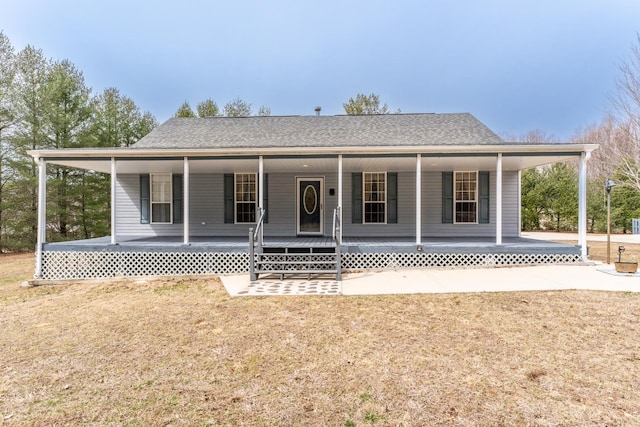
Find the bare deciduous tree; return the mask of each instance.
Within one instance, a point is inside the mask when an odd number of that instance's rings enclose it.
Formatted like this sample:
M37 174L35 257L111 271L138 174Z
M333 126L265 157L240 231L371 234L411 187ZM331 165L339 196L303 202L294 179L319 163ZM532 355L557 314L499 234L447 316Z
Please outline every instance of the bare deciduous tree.
M602 179L614 176L619 165L623 158L630 156L630 149L628 135L620 129L620 125L617 119L613 115L609 114L603 118L599 124L595 124L581 131L572 137L571 143L598 144L599 146L598 150L593 151L588 170L589 178Z
M265 117L267 116L271 116L271 110L270 108L265 106L261 106L258 111L258 116L261 116Z
M618 116L617 130L614 140L611 159L618 166L616 171L623 180L623 184L640 190L640 34L638 34L636 42L632 47L630 56L622 62L619 68L620 74L617 81L615 94L611 99Z

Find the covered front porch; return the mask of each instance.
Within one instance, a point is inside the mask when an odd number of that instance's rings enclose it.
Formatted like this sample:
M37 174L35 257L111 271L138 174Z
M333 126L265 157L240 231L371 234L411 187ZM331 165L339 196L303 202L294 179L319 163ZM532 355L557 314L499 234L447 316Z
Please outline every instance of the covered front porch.
M110 235L102 238L66 242L48 243L44 245L42 271L42 279L61 279L172 275L223 274L248 273L250 269L248 237L194 237L185 245L181 237L122 237L117 245L111 244ZM341 270L345 272L375 269L445 267L485 267L507 265L572 264L582 262L580 246L516 237L504 238L501 245L497 245L492 237L450 237L446 238L422 237L422 244L417 246L413 238L370 237L344 237L341 247ZM337 242L329 237L264 237L264 247L333 248Z
M457 252L528 253L545 253L550 252L580 254L579 246L520 237L504 237L501 245L496 245L494 237L433 237L423 236L421 245L417 247L413 238L367 236L369 237L343 237L341 247L343 252L352 252L356 253L367 252L448 253ZM184 244L181 236L135 236L121 237L118 244L112 244L110 236L91 239L46 243L44 247L47 252L73 251L86 252L90 251L107 252L130 252L150 250L162 252L248 252L248 237L234 237L192 236L189 244ZM336 243L332 237L282 237L264 236L264 246L311 247L333 247Z
M473 152L446 153L434 147L421 153L412 149L389 153L328 154L323 152L305 155L213 156L194 151L182 157L169 153L136 154L131 150L113 152L111 156L95 159L39 158L39 224L36 278L83 277L76 270L67 272L63 252L80 260L95 252L106 266L83 268L84 277L112 277L121 275L194 274L219 274L249 271L248 227L258 227L259 212L267 212L270 218L261 229L265 246L341 247L343 269L387 268L396 265L410 267L532 264L565 262L567 255L573 262L586 259L586 153L559 151L554 146L543 152L528 151L529 147L496 150L492 147ZM562 248L528 241L519 237L519 173L523 168L577 157L580 161L579 228L579 247ZM88 168L111 174L111 236L79 242L46 243L46 166L48 162L66 166ZM486 199L476 200L477 205L485 203L487 216L484 224L478 218L470 224L457 224L452 220L445 221L445 173L458 170L486 171L488 190ZM362 194L354 196L355 189L361 189L362 171L389 171L393 172L394 194L386 196L384 211L390 213L379 224L368 223L362 219ZM142 175L155 172L182 178L173 182L175 192L172 207L174 221L159 224L149 220L149 194L143 194ZM229 222L227 216L227 191L227 175L232 179L246 172L255 175L251 220L238 221L238 202L230 203ZM302 179L318 181L316 204L320 210L317 237L303 230L300 220ZM136 256L136 261L119 262L115 268L111 259ZM205 254L214 258L213 265L195 260Z

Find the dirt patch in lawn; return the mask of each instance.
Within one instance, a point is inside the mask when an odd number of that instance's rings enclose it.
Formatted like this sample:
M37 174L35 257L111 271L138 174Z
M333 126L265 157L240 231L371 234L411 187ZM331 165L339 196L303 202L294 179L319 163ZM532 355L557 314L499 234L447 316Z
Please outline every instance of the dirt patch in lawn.
M0 278L0 425L286 425L640 425L640 294L591 292L554 292L348 297L229 297L217 279L142 280L123 282L96 282L29 288L19 287L20 280ZM4 277L14 259L0 256L0 276Z

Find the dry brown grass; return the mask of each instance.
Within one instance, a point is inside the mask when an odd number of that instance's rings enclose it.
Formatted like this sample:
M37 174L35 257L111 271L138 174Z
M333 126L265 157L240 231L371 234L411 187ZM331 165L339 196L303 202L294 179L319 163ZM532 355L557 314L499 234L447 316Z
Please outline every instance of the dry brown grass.
M622 255L622 261L640 261L640 244L620 243L611 242L610 247L610 259L612 263L618 259L618 247L623 245L625 249ZM589 259L596 261L606 262L606 242L600 242L588 241L589 251Z
M24 256L2 256L0 264L0 425L329 425L333 426L370 425L514 425L640 425L640 294L598 292L555 292L349 297L229 297L217 279L108 282L22 288L19 283L32 274L32 258L23 274L18 271Z

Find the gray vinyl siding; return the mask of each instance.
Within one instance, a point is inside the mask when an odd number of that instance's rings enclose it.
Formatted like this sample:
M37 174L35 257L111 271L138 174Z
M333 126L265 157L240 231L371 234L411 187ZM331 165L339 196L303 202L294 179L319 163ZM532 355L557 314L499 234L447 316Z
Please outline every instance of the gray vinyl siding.
M248 231L252 224L224 224L223 174L191 174L189 183L190 189L189 194L190 204L189 223L191 236L239 236L248 235ZM116 194L117 218L117 235L142 236L183 236L183 224L140 224L140 202L139 175L123 175L118 175L118 181Z
M216 223L224 222L223 197L223 179L216 180L212 174L191 174L189 182L189 197L190 207L189 220L190 234L193 236L213 236Z
M270 172L268 175L268 181L269 187L268 191L269 221L265 226L264 231L266 236L294 236L296 233L296 224L297 218L296 211L297 207L296 202L296 177L311 178L324 178L323 231L324 236L330 236L332 233L333 211L337 205L337 178L336 174L308 174L284 173L276 173ZM334 189L334 196L329 195L330 189Z
M294 236L296 232L296 176L324 177L324 236L330 236L332 232L333 212L338 202L337 174L333 173L320 174L268 173L269 184L268 193L269 221L265 226L265 236ZM190 236L246 236L252 224L224 224L223 173L209 174L191 174L190 179ZM415 174L411 172L398 172L398 224L352 224L351 219L351 172L345 172L343 178L343 235L357 237L363 236L408 237L415 236ZM491 172L490 224L442 224L442 172L422 172L422 235L435 237L458 236L462 237L483 236L495 236L495 172ZM117 234L121 236L182 236L183 224L140 224L140 207L139 174L120 174L116 186ZM503 172L503 237L519 236L518 172ZM330 189L334 189L334 195L330 196Z
M503 172L503 178L502 182L503 190L503 215L502 219L503 223L502 231L504 237L516 237L520 236L520 200L519 193L520 189L519 182L519 173L516 171L510 171L506 172ZM493 189L495 195L495 186L494 184Z
M224 173L218 173L216 174L195 174L190 176L190 236L248 236L248 232L249 228L254 228L256 224L240 223L242 224L224 223Z
M224 222L224 173L216 173L214 174L195 174L190 176L190 236L216 236L220 237L233 236L248 236L248 232L250 228L255 228L255 224L251 223L241 223L237 224Z
M351 237L372 236L392 237L396 236L401 237L408 237L415 236L415 174L412 172L398 172L398 179L397 187L398 195L398 222L394 224L356 224L352 223L352 177L351 173L345 173L343 177L343 236Z
M116 207L117 211L116 226L116 231L118 236L137 236L146 237L162 235L163 236L182 236L183 230L183 224L140 224L140 179L138 174L122 174L117 176L116 191Z
M190 179L190 236L245 236L255 224L224 224L223 173L214 174L191 174ZM120 174L118 178L116 193L117 219L117 234L131 236L183 236L183 224L140 224L140 202L139 175ZM269 173L268 203L269 207L269 221L265 226L265 236L292 236L296 234L296 176L305 176L292 173ZM314 174L313 177L324 177L324 236L330 236L332 232L333 210L337 205L337 176L333 174ZM334 196L329 196L330 188L334 188Z
M496 220L496 175L494 171L490 172L490 222L486 224L442 224L442 172L423 172L422 181L423 194L422 199L422 236L441 237L488 237L495 236ZM519 209L518 200L518 171L505 171L503 175L503 214L502 218L503 224L503 237L513 237L518 236L519 231L518 216Z
M265 235L272 236L292 236L296 234L295 213L295 177L289 174L273 173L269 173L268 179L269 183L268 195L269 215L269 222L264 225L264 229Z

